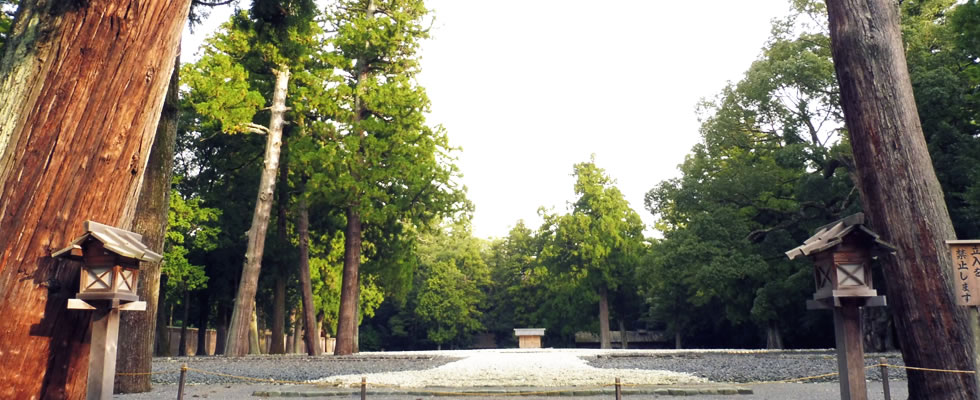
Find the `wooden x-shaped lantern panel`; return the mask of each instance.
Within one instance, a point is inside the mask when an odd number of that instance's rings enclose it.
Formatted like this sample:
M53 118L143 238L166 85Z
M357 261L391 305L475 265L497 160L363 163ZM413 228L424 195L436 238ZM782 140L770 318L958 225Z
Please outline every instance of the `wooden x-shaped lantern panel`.
M854 264L837 264L837 279L838 287L851 286L866 286L864 268L863 264L858 263Z

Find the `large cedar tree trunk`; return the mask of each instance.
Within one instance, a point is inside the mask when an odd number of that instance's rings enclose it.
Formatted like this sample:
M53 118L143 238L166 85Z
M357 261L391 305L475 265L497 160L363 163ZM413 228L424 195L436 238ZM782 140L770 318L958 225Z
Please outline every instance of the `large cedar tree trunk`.
M282 275L276 275L274 284L273 309L269 354L285 354L285 336L284 331L285 325L286 279Z
M159 291L157 308L156 329L156 337L154 345L154 356L171 356L170 349L170 336L168 327L169 317L166 306L167 291L164 289ZM169 279L167 275L161 275L160 284L160 288L165 288Z
M289 333L286 337L286 353L293 353L293 345L295 338L296 329L295 328L296 320L295 309L291 309L289 313L290 317L290 322L288 330Z
M179 339L178 352L178 356L187 356L187 333L189 321L190 290L184 290L182 305L181 327Z
M285 326L287 273L287 267L282 263L278 263L275 276L273 300L272 331L272 341L269 354L285 354L284 330ZM287 212L289 195L288 178L288 163L283 163L279 171L277 211L277 242L284 247L287 242ZM281 158L288 159L288 148L287 132L284 128Z
M195 355L200 356L208 356L207 335L207 329L209 320L210 304L210 298L209 291L205 289L200 291L198 294L198 316L197 347Z
M218 311L217 316L216 339L214 355L220 355L224 354L225 343L227 336L228 314L228 308L220 300L217 304Z
M264 167L260 180L259 188L251 225L248 235L248 242L242 274L235 300L226 343L225 355L234 356L242 356L248 353L248 341L249 319L253 311L253 303L257 289L266 234L272 205L280 154L283 120L286 109L286 96L290 72L287 66L281 65L275 73L276 79L264 158Z
M619 330L620 334L621 346L622 349L628 349L629 345L628 336L624 321L621 317L617 320L618 322Z
M313 300L310 268L309 261L309 216L307 202L305 196L300 196L299 205L299 218L297 224L297 229L299 236L299 271L302 293L303 322L305 329L305 333L304 337L308 355L320 355L322 352L319 345L319 329L317 329Z
M767 339L766 342L766 349L783 349L783 344L781 331L779 327L778 321L772 320L767 322L766 335Z
M0 312L4 321L0 334L0 398L83 398L87 372L88 344L84 342L91 313L66 309L66 303L78 290L79 263L53 259L49 255L82 233L83 222L88 219L120 227L132 226L140 188L189 5L189 0L95 1L22 1L0 68L0 239Z
M897 254L881 257L888 290L888 303L894 314L905 364L916 367L963 370L974 370L973 349L966 310L956 306L950 275L951 259L943 240L956 238L939 183L934 172L917 113L903 49L897 4L892 0L827 0L833 58L841 90L841 100L851 140L862 200L875 230L898 248ZM977 399L976 377L966 374L950 374L909 370L908 383L910 399Z
M302 337L303 333L301 324L298 317L296 319L294 314L293 337L293 344L290 348L290 353L296 354L300 353L300 348L302 341L303 343Z
M347 223L345 231L345 250L340 303L335 351L334 355L349 355L354 353L354 331L356 327L357 294L359 280L358 276L360 260L361 242L362 236L360 219L356 207L349 207L347 211Z
M144 244L162 255L167 222L178 117L178 80L180 59L179 55L175 58L174 66L148 162L145 170L132 230L142 235ZM146 312L121 312L119 348L116 365L117 372L150 373L156 333L157 307L160 291L161 263L144 262L141 266L137 291L140 298L147 303ZM114 391L118 393L138 393L151 391L150 375L116 375Z
M612 349L609 321L608 290L604 286L599 289L599 307L598 314L600 330L600 349Z
M354 304L356 305L355 311L353 341L353 353L359 353L359 330L360 324L362 320L361 316L360 297L360 293L359 274L358 276L358 282L355 288L355 300Z
M335 350L335 355L347 355L357 352L357 334L359 302L359 271L362 234L362 227L358 208L359 204L355 202L347 207L347 224L345 232L345 253ZM369 61L364 57L359 57L356 62L357 72L357 82L354 95L354 113L352 123L361 138L361 146L365 146L364 141L367 134L360 124L363 115L368 112L362 97L364 89L361 85L368 82L370 66ZM369 18L373 18L377 8L373 0L368 0L365 9L365 15ZM358 179L353 170L354 179Z
M248 353L253 355L262 354L261 347L261 340L259 336L258 318L254 303L253 308L249 322L248 341L249 339Z

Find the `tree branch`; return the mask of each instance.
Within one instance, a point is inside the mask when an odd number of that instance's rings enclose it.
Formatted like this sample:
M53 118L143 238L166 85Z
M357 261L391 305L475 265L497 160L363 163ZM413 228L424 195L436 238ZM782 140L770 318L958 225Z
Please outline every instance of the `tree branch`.
M192 4L197 5L210 7L214 7L226 5L236 2L238 0L225 0L212 2L208 1L196 0L192 0Z
M247 132L259 134L265 134L269 133L269 129L267 127L257 124L252 123L248 123L243 126Z

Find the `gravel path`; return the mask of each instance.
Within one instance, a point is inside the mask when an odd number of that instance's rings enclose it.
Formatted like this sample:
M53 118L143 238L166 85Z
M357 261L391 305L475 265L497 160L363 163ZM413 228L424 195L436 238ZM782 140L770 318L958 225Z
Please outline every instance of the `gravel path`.
M404 387L485 387L518 386L543 387L592 386L610 384L618 377L625 383L643 385L664 385L702 383L707 381L688 373L673 372L664 368L626 369L614 367L597 368L589 365L580 357L597 355L603 353L595 350L543 349L539 350L504 350L459 352L459 356L465 358L425 371L379 373L366 375L367 381L377 384ZM344 386L361 382L361 374L325 377L318 382Z

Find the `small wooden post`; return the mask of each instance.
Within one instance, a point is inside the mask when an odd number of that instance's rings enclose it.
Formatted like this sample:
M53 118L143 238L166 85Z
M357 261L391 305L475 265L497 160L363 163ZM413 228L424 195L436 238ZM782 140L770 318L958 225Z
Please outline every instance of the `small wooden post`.
M361 400L366 400L366 377L362 377L360 391L361 396Z
M89 362L90 370L88 376L86 393L89 400L111 400L114 380L120 312L117 307L100 307L92 312Z
M615 380L615 399L618 400L622 400L621 381L619 377L618 376Z
M891 400L889 382L888 371L886 363L886 357L880 357L879 361L881 372L884 400Z
M181 367L179 380L178 389L177 400L183 400L183 393L185 384L186 374L188 367L185 362Z
M864 369L864 357L860 311L861 299L843 298L840 307L834 307L835 336L837 345L837 355L839 371L839 378L842 400L867 400L867 390Z

